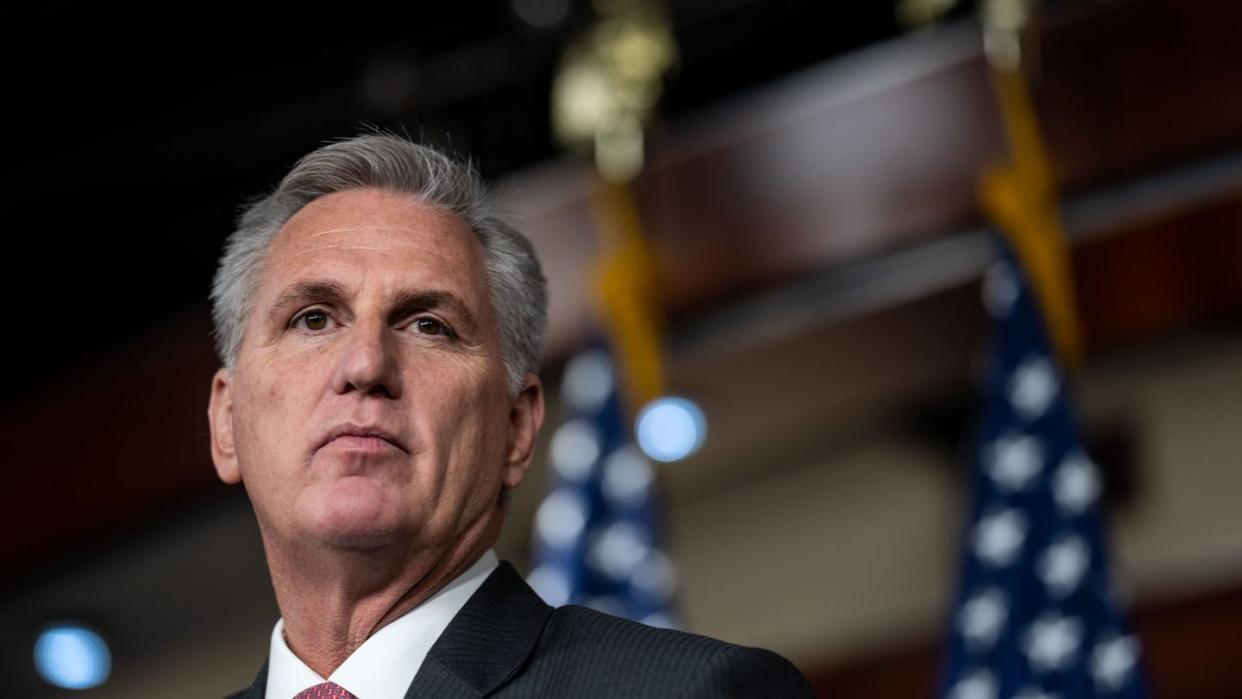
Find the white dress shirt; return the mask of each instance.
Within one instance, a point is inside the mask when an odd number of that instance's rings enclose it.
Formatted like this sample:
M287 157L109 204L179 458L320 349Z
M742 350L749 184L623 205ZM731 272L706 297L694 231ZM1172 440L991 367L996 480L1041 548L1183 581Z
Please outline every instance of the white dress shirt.
M499 561L493 550L488 550L477 562L430 598L401 617L380 629L358 648L326 679L321 677L290 650L283 636L283 619L277 621L271 639L265 699L291 699L301 691L326 681L335 682L359 699L402 699L430 649L454 617L497 566Z

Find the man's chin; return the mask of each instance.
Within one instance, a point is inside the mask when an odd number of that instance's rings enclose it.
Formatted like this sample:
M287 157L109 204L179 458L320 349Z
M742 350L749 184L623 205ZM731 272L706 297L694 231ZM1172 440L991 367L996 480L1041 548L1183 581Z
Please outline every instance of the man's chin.
M312 504L306 513L308 532L313 539L329 547L345 549L372 549L387 546L407 539L410 533L409 506L398 503L384 493L370 492L372 490L365 485L357 488L341 487L334 488L331 497Z
M381 521L371 520L338 518L327 521L318 522L310 527L309 537L322 548L346 551L363 551L381 549L408 541L409 537L408 529L395 523L389 524Z
M390 531L358 530L337 530L321 532L315 539L322 550L328 550L344 552L369 552L387 549L399 542L402 538Z

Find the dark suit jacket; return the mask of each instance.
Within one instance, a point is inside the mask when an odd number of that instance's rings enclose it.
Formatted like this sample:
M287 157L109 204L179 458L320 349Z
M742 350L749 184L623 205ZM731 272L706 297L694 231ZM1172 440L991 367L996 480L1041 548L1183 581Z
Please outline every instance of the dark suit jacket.
M407 693L405 699L499 697L813 697L806 680L787 660L769 651L742 647L696 635L650 627L573 605L554 609L544 603L508 563L502 562L458 613L429 652ZM266 683L266 665L251 687L233 695L228 699L263 699Z

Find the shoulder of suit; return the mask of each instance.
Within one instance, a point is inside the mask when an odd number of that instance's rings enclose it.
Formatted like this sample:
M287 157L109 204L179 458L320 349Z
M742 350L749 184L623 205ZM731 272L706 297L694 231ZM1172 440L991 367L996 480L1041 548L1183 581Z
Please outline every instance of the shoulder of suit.
M544 652L562 662L594 668L599 678L623 676L644 695L661 696L677 687L670 695L739 696L812 696L802 674L788 660L770 651L742 646L687 632L653 627L605 614L581 606L567 605L556 609L549 619L539 644ZM778 694L769 694L769 690L779 690Z
M708 637L677 630L651 626L600 612L590 608L576 605L566 605L554 609L545 629L545 634L564 636L576 643L605 643L611 645L637 643L650 647L652 643L662 647L668 645L712 651L730 647L743 648L729 643Z

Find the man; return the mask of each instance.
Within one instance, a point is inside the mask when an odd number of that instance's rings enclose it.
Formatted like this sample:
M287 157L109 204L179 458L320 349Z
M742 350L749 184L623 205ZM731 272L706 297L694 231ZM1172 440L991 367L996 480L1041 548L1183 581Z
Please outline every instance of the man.
M546 316L545 283L530 242L496 215L475 172L430 149L387 135L368 135L322 147L302 159L271 194L248 207L227 244L211 293L218 346L224 366L214 377L209 408L213 462L222 481L244 484L256 514L282 618L273 629L269 659L252 686L234 696L273 699L313 697L640 696L810 695L805 682L788 662L771 653L623 621L579 607L550 608L491 550L502 525L506 493L520 484L528 468L545 407L537 371Z

